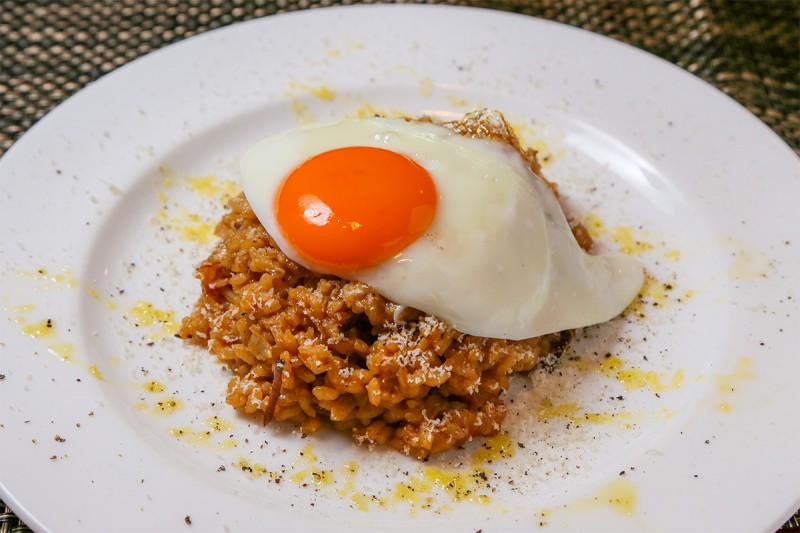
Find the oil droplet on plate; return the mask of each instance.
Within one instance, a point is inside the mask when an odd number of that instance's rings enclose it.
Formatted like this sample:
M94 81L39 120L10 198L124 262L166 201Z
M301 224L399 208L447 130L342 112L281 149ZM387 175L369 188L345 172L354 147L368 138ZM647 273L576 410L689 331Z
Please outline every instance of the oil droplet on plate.
M211 416L206 418L203 422L203 426L209 427L212 432L219 432L230 431L234 429L233 423L227 421L222 419L217 416Z
M318 467L318 458L313 451L313 446L309 444L299 452L300 457L297 462L297 465L306 467L293 474L290 478L291 481L298 483L310 482L318 486L328 486L334 483L334 474L332 470L324 470Z
M726 402L721 402L717 404L717 409L721 412L723 413L727 413L731 412L732 408L730 404Z
M593 239L597 239L607 233L607 230L604 223L600 217L592 212L582 217L582 224L587 230L589 234Z
M72 361L74 356L74 346L69 343L60 342L48 345L48 351L52 354L59 358L61 361L68 362Z
M634 237L633 229L625 226L616 226L612 231L611 236L612 240L619 245L620 250L623 254L634 255L638 255L642 253L653 249L653 245L643 240Z
M117 310L117 305L113 301L109 300L104 300L103 298L94 287L88 287L88 293L90 297L97 301L105 303L106 307L110 310Z
M238 468L245 472L249 473L251 478L259 478L269 473L268 469L265 466L258 463L252 463L245 458L241 457L240 458L237 464Z
M488 438L473 455L473 465L480 465L494 462L499 460L513 457L516 452L515 446L510 437L507 433L503 432Z
M635 513L638 502L638 495L635 485L630 481L626 479L618 479L606 485L599 490L595 499L601 503L606 503L612 506L613 509L619 513L630 516Z
M175 317L175 311L162 310L154 307L152 303L142 301L138 301L129 313L129 320L132 320L136 326L143 327L155 327L159 328L147 338L152 341L171 335L177 332L179 328L179 324Z
M143 385L143 389L147 392L152 393L156 393L163 392L166 387L161 383L157 381L148 381Z
M166 397L157 402L153 410L155 414L166 415L170 415L182 407L182 403L177 399L173 397Z
M212 175L197 177L187 177L186 182L190 189L201 197L208 198L218 198L224 200L232 197L240 193L241 189L235 182L219 180Z
M741 357L737 362L736 366L731 373L717 377L717 387L718 395L722 398L732 395L743 382L753 380L757 377L753 369L753 362L751 358L747 357ZM726 413L731 412L733 408L730 402L721 400L717 402L716 407L719 412Z
M37 323L24 326L23 331L24 334L37 339L55 336L56 332L54 322L50 319L48 319Z
M97 379L102 380L103 380L103 376L97 367L98 366L92 365L88 367L88 370L90 374L91 375Z

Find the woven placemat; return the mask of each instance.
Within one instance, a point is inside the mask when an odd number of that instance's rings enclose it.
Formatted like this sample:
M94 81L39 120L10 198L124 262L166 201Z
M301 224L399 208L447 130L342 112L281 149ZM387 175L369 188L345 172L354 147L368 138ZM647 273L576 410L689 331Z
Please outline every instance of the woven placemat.
M800 154L800 0L700 0L680 1L644 0L447 0L428 3L447 3L505 10L557 21L600 33L649 51L699 76L737 100L775 131L796 153ZM122 1L100 0L0 0L0 156L36 121L80 88L139 56L198 33L245 20L283 12L352 2L348 0L128 0ZM0 501L0 533L29 531ZM800 510L781 530L800 530Z
M793 0L737 1L709 0L675 1L573 0L449 0L445 3L503 9L566 23L615 38L651 52L690 71L727 93L764 121L800 154L800 2ZM53 1L0 0L0 155L40 117L83 86L136 57L195 34L248 19L288 11L348 2L325 0L273 0L269 2L218 0L105 1L101 0Z

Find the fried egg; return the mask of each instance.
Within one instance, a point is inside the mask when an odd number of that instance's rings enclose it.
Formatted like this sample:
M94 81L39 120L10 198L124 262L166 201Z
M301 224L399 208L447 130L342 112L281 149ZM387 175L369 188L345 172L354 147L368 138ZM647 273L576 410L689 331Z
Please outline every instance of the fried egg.
M604 322L621 313L637 294L645 277L641 266L633 257L588 255L578 244L553 192L511 145L497 141L467 137L436 124L385 118L367 118L301 127L260 141L245 153L241 165L245 195L261 223L288 257L312 271L366 283L392 302L425 311L467 334L517 340Z

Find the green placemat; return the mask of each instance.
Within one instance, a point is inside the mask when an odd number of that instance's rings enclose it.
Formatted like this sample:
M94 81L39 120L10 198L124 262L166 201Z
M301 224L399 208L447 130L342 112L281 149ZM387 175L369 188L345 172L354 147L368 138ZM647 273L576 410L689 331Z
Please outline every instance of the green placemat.
M448 0L439 2L506 10L557 21L600 33L651 52L699 76L737 100L775 131L796 153L800 154L800 0L693 0L689 1L569 0ZM245 20L288 11L354 2L326 0L212 0L108 1L104 0L56 1L0 0L0 156L46 112L92 81L139 56L198 33ZM0 501L0 533L29 531L19 519ZM781 530L800 529L800 510Z

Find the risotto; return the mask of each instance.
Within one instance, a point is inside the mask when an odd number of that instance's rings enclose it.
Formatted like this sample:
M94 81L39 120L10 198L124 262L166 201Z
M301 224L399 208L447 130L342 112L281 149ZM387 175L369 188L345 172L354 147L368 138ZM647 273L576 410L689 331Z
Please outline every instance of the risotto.
M283 421L294 424L306 435L327 425L352 435L357 442L387 446L419 459L457 447L472 438L498 434L506 413L503 398L511 373L531 371L547 354L558 354L570 337L569 331L518 341L478 337L461 333L435 317L389 301L365 284L313 273L285 256L259 222L243 194L229 201L229 209L215 229L220 239L210 256L196 270L203 291L191 314L184 318L179 336L206 348L232 372L225 401L233 407L266 422ZM460 134L502 140L517 149L535 171L540 171L533 150L523 150L509 130L499 131L482 126L455 122L444 124ZM575 223L572 230L581 246L588 250L592 243L586 231Z

